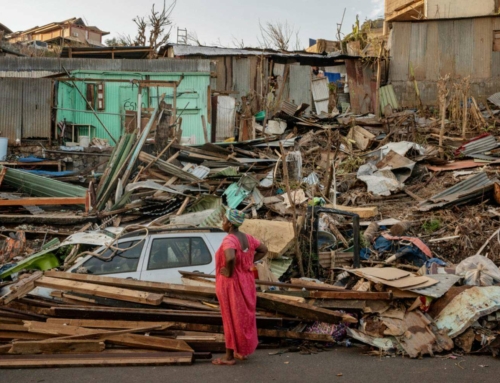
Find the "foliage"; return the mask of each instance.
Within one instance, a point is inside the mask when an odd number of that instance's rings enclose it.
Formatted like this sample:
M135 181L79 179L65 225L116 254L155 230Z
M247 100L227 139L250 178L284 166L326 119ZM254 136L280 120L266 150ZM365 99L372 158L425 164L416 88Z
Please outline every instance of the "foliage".
M441 222L439 219L433 218L426 221L422 224L422 229L425 233L430 234L434 233L435 232L441 228Z

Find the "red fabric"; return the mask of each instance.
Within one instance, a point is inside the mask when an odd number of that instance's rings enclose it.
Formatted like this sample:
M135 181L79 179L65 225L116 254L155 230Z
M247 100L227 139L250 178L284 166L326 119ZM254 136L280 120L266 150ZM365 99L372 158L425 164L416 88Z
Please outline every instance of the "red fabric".
M428 258L432 258L432 252L428 246L421 240L419 238L413 237L408 237L404 236L400 237L395 237L385 233L381 235L386 239L392 241L400 240L404 240L408 241L412 243L422 251Z
M237 353L245 356L253 353L257 347L258 339L256 321L256 293L255 282L252 269L255 250L261 244L258 240L247 234L248 244L248 250L244 252L237 237L231 234L226 236L216 254L216 293L220 306L225 337L226 348L233 350ZM220 274L220 270L227 264L224 251L228 249L235 249L235 264L233 273L231 277L226 277Z

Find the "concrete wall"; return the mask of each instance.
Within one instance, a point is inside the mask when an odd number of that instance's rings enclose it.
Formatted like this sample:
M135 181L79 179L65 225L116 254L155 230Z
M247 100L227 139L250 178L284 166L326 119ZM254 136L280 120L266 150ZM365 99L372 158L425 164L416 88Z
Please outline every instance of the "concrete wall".
M425 5L426 15L426 19L440 19L451 18L472 17L492 15L496 13L496 0L427 0Z

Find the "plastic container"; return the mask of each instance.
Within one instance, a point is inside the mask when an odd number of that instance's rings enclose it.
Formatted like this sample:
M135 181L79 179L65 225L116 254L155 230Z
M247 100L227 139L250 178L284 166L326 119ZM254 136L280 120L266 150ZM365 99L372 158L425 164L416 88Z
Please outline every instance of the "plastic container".
M79 139L79 146L86 148L89 147L90 143L90 137L88 136L80 136Z
M261 122L264 121L266 114L266 112L265 111L261 111L256 114L255 113L255 118L257 122Z
M0 137L0 161L5 161L7 157L8 142L8 138Z

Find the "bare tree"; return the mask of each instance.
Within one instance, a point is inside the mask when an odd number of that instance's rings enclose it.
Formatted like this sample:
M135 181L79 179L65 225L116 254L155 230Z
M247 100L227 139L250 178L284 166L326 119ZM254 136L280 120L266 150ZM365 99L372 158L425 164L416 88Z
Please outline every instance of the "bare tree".
M176 5L176 0L174 0L167 8L166 1L164 1L163 8L161 12L155 11L153 3L151 13L149 16L149 24L150 28L149 43L150 46L154 52L161 46L168 42L172 28L172 20L171 16L174 9Z
M231 42L234 47L239 49L243 49L247 46L242 38L241 40L233 36L232 37L232 42Z
M263 25L259 20L260 33L260 37L258 37L259 44L264 48L281 50L286 51L290 49L294 45L295 47L299 45L298 34L299 30L295 30L295 27L286 21L284 23L280 22L267 22ZM292 39L295 34L295 44L293 44Z
M136 37L132 39L129 35L119 35L118 39L112 39L109 43L117 43L121 45L134 46L149 46L151 49L150 58L154 57L158 48L167 43L170 37L173 22L171 17L177 0L173 0L171 4L167 6L166 0L164 0L163 7L160 11L155 10L155 3L152 7L151 12L148 16L136 16L133 20L137 28L137 33Z
M200 40L196 32L194 30L193 32L189 32L187 35L187 42L193 45L202 46L204 45Z
M135 38L134 43L133 45L138 46L145 46L146 44L146 34L147 24L144 17L137 16L137 17L132 20L136 24L137 28L137 34ZM153 5L153 10L154 8L154 3Z

